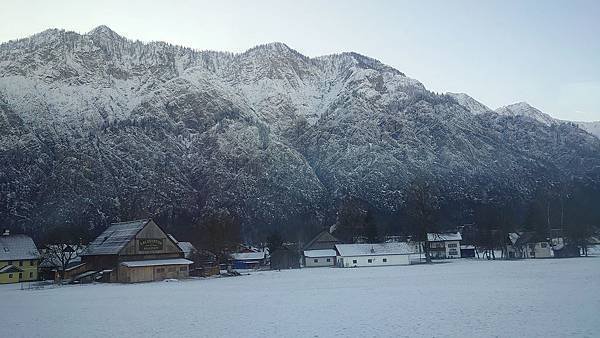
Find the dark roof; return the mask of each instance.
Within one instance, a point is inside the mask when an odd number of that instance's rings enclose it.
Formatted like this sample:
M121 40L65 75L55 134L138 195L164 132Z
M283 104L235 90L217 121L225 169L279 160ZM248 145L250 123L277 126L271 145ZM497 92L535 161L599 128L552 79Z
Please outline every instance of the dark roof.
M0 269L0 273L14 273L20 272L24 271L12 265L8 265L1 268Z
M112 224L90 244L89 244L87 248L82 254L82 256L105 255L111 255L118 254L122 248L126 246L136 235L150 220L147 219L117 223Z
M16 235L4 235L0 236L0 260L5 261L19 260L36 259L40 258L40 254L34 242L29 236L18 234Z
M309 242L305 245L304 250L332 249L334 248L336 244L341 244L342 242L329 233L326 229L318 234Z
M542 236L537 235L535 232L528 231L530 232L523 232L519 233L519 236L515 243L516 246L523 246L528 244L531 243L546 242L548 240Z

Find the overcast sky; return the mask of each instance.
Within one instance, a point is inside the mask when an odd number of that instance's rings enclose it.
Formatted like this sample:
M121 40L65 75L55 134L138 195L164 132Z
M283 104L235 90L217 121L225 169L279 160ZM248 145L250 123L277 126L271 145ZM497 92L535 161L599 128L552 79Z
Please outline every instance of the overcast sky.
M239 52L258 44L280 41L310 57L346 51L354 51L380 60L421 81L431 90L438 92L465 92L492 108L524 100L555 117L573 120L600 120L600 0L538 1L371 1L222 1L126 1L114 0L92 1L48 1L2 0L0 15L0 42L25 37L48 28L60 28L84 33L101 24L107 25L123 36L144 41L160 40L195 48Z

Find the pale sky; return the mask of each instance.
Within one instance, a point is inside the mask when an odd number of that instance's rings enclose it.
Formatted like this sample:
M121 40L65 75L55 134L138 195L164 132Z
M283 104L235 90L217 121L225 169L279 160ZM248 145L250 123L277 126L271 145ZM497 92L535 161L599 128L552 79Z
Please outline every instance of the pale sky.
M524 100L557 118L583 121L600 120L600 0L536 1L480 0L436 1L276 1L82 1L52 1L2 0L0 15L0 42L25 37L49 28L59 28L84 33L99 25L106 25L125 37L147 41L159 40L195 48L239 52L259 44L280 41L310 57L346 51L354 51L377 59L424 83L428 89L438 92L465 92L492 108Z

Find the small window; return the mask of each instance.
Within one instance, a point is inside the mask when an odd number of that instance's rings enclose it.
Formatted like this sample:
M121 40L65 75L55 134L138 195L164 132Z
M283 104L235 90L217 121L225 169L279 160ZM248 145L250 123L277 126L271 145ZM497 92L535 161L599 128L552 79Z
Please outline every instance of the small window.
M368 263L372 263L372 259L368 259Z
M19 279L22 279L23 278L23 274L21 273L19 273Z
M12 261L8 261L7 264L8 265L12 265Z
M314 261L313 259L314 263L318 263L318 259L314 259Z
M29 274L29 278L33 278L33 272L30 272Z
M35 261L33 260L30 261L30 266L34 266L35 265Z
M332 259L328 258L327 257L326 262L331 262L331 260Z
M23 261L19 261L19 266L23 266Z
M455 243L452 243L448 244L448 247L451 248L456 248L457 246L457 244Z
M541 243L541 247L544 248L548 247L547 246L547 243L543 242L545 243Z
M9 279L13 278L13 274L9 274L8 277Z
M387 262L387 258L383 258L382 260L385 264Z
M353 260L353 264L357 264L357 260Z
M180 266L180 271L183 271L181 272L186 271L187 271L187 267L186 266L182 266L181 268Z

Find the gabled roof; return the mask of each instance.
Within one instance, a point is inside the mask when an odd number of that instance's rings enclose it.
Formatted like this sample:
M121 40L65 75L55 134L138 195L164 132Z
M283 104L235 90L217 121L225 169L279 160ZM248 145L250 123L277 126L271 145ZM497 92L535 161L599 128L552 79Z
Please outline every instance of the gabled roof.
M335 247L340 256L365 256L388 255L403 255L416 253L415 246L405 242L395 242L393 243L362 244L337 244Z
M305 245L304 249L307 250L332 249L333 249L336 244L340 244L343 242L338 239L332 235L326 230L324 230L318 234L309 242Z
M16 235L4 235L0 236L0 260L7 261L17 260L38 259L40 258L40 254L34 242L29 236L18 234Z
M195 251L195 247L189 242L176 242L178 246L184 253L184 257L187 258Z
M448 241L461 241L462 239L460 232L455 232L457 233L427 233L427 241L431 242Z
M24 271L12 265L8 265L1 268L0 269L0 273L16 273Z
M100 235L91 243L88 246L81 256L102 255L109 255L118 254L121 249L127 245L135 236L150 220L147 219L117 223L112 224Z

